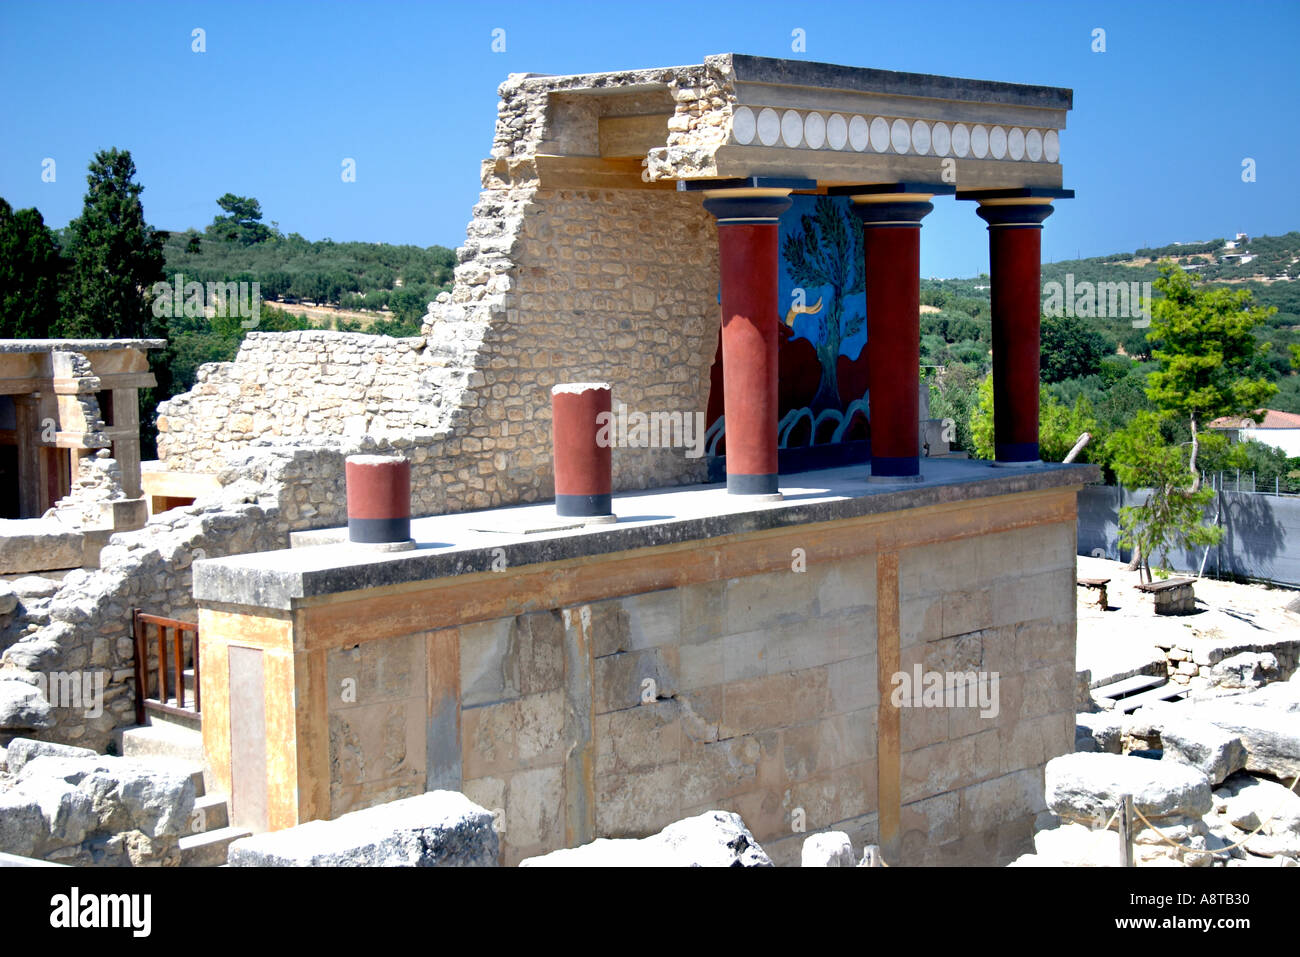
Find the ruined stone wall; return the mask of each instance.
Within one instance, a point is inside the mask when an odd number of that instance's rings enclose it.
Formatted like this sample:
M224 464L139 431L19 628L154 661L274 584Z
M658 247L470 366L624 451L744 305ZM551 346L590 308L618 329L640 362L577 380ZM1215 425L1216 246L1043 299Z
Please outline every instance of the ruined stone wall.
M250 448L233 454L220 475L223 488L189 506L154 515L143 529L113 535L100 555L100 569L73 571L47 592L19 596L0 638L0 701L0 740L17 732L35 738L105 750L115 728L134 724L134 655L131 609L188 621L197 618L192 593L192 565L195 560L287 547L289 532L346 523L343 462L349 453L393 450L392 446L364 439L315 445ZM63 700L50 700L53 687L60 688ZM399 439L400 451L411 452L409 443ZM79 693L69 697L73 677Z
M159 406L159 455L169 470L216 471L227 453L263 440L370 436L407 441L413 453L414 512L428 514L540 500L552 495L550 387L564 381L610 380L615 403L642 412L705 412L718 323L716 228L697 197L660 189L541 189L534 160L551 140L592 139L597 125L581 123L581 103L558 114L550 100L565 83L581 88L585 78L536 79L515 76L503 84L492 158L484 163L482 192L458 255L454 286L429 306L421 338L399 339L336 332L250 333L234 362L203 366L194 389ZM672 137L718 137L715 103L727 100L700 67L625 78L662 83L677 103ZM706 467L702 458L686 456L683 448L614 448L614 488L620 490L702 481Z
M718 324L716 228L697 197L662 191L616 190L537 190L531 197L514 256L511 293L505 323L494 324L485 338L479 357L486 381L483 425L471 422L466 434L498 448L501 436L513 439L510 460L515 469L532 469L531 486L552 495L550 389L554 384L572 381L610 381L614 406L626 405L630 411L705 413ZM645 488L705 480L704 459L687 457L683 448L640 449L615 447L613 457L615 489Z
M248 334L234 362L203 365L193 389L162 404L159 409L159 455L172 469L214 472L225 466L225 453L242 448L257 438L380 435L395 432L410 434L438 427L440 390L427 380L434 358L420 338L404 339L324 331Z

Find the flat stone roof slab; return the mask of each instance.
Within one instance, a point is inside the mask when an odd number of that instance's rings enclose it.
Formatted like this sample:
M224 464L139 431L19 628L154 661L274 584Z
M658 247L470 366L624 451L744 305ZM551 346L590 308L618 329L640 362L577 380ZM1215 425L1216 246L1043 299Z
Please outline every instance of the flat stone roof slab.
M87 352L109 351L124 349L148 350L165 348L167 344L166 339L0 339L0 353L44 353L56 351Z
M193 592L196 600L289 610L296 600L338 593L485 572L501 567L502 557L510 568L680 543L1046 489L1076 486L1099 479L1097 466L1053 464L1003 469L975 459L922 459L923 481L908 483L868 482L865 464L782 476L783 501L759 504L727 493L723 483L614 494L613 509L620 519L614 524L554 528L558 520L552 502L413 519L411 533L417 547L406 552L379 552L346 542L346 529L297 533L299 543L335 537L339 542L205 560L194 563Z

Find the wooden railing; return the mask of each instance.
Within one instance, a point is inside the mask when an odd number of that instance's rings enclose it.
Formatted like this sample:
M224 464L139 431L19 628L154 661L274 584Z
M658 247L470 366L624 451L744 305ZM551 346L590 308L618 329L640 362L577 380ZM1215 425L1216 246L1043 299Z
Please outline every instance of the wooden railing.
M197 624L143 613L137 609L132 612L135 649L135 714L137 724L144 724L147 710L192 717L201 713L200 682L200 657ZM185 634L191 635L190 645L194 674L193 707L186 707L185 674ZM149 697L151 627L157 639L157 697ZM174 704L169 703L169 670L172 678L170 690L174 692ZM169 642L171 651L169 668Z

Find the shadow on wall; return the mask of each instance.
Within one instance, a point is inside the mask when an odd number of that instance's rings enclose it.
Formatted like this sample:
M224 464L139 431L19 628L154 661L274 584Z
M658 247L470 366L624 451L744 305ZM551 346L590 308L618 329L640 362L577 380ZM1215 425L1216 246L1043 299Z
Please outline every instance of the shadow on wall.
M1300 498L1251 493L1219 492L1219 522L1226 530L1221 544L1208 550L1199 549L1173 554L1170 558L1177 572L1199 572L1203 561L1206 575L1230 574L1300 586ZM1118 545L1118 512L1120 507L1141 504L1149 497L1148 489L1132 492L1114 487L1088 486L1081 490L1078 503L1078 554L1127 561L1132 551ZM1207 510L1207 518L1214 518L1214 505Z

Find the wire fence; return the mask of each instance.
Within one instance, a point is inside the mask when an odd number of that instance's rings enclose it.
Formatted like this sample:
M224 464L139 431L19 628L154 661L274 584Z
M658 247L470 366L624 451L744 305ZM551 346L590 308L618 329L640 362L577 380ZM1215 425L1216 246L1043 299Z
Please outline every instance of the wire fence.
M1204 484L1218 491L1236 492L1273 495L1273 496L1300 495L1300 476L1292 476L1276 474L1270 477L1259 477L1256 471L1245 471L1239 469L1231 471L1202 472L1202 480Z

